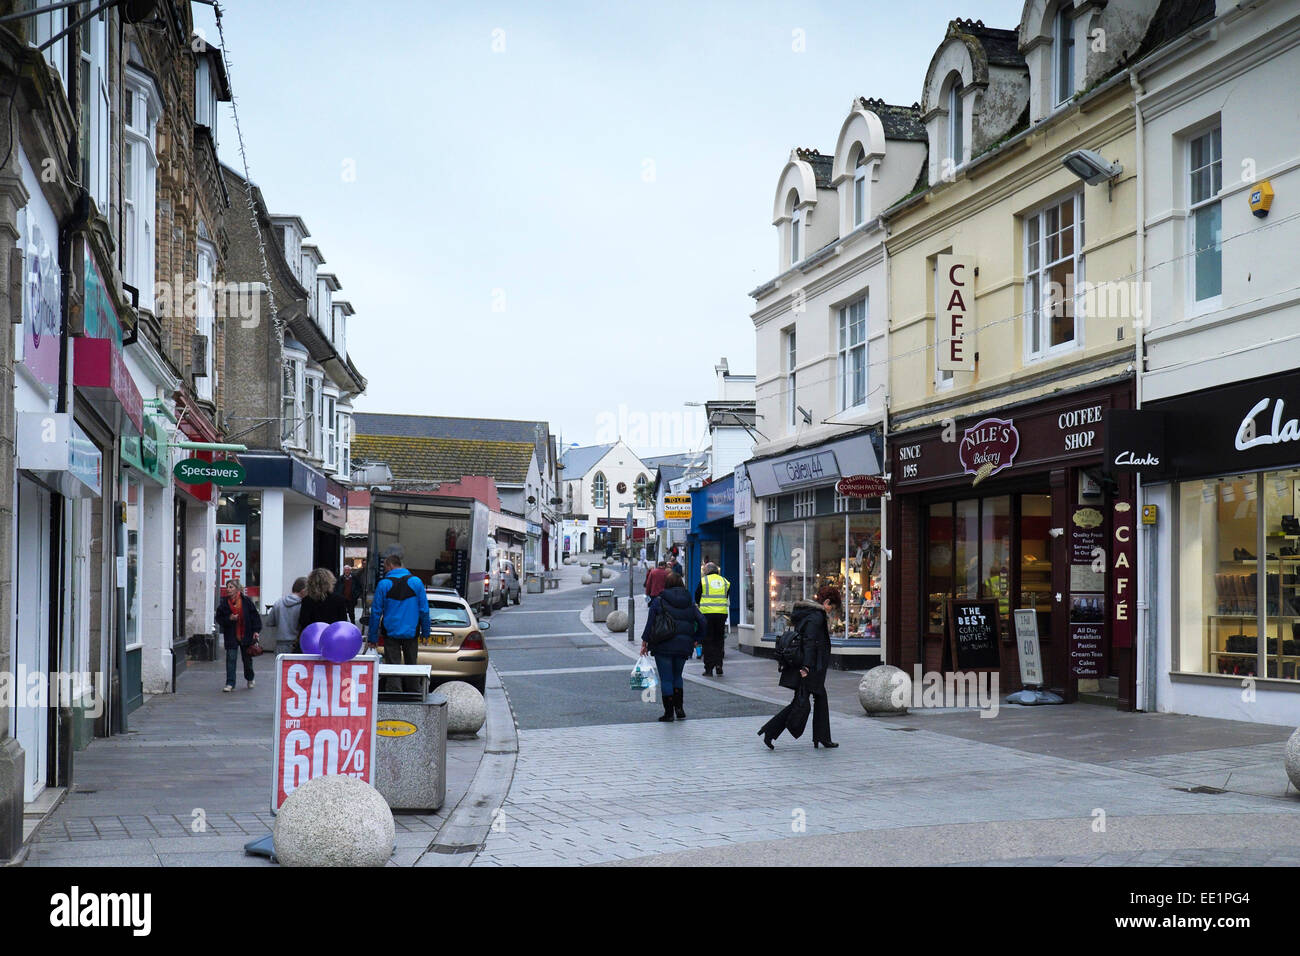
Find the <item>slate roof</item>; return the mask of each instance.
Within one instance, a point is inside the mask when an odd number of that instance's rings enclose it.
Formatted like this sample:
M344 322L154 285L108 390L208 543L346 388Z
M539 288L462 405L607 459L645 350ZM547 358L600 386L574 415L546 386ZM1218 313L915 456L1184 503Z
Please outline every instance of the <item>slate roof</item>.
M1162 0L1149 25L1140 47L1126 62L1131 62L1145 56L1161 46L1175 39L1193 27L1214 18L1216 6L1214 0Z
M545 469L549 425L545 422L379 413L358 413L353 416L354 434L422 438L439 438L493 442L531 442L535 447L540 468Z
M886 139L928 142L927 132L921 120L920 103L915 103L910 106L891 105L878 98L858 98L861 108L872 112L880 119Z
M815 149L808 149L798 148L796 152L797 158L809 163L814 172L816 188L832 189L831 182L833 163L833 155L824 155Z
M1019 50L1019 29L1002 29L986 27L982 20L956 19L950 22L949 31L954 29L977 39L983 49L989 65L995 65L1022 69L1026 69L1026 60Z
M525 483L535 447L531 442L482 441L447 438L354 434L352 441L352 456L354 460L377 460L388 464L396 481L455 481L467 475L491 475L499 485L519 485Z
M616 443L605 443L607 444L580 447L567 449L562 455L560 462L563 467L559 480L578 480L582 478L614 447Z
M643 463L652 468L662 469L666 466L679 466L684 467L694 460L700 458L700 453L684 452L647 458L642 459Z

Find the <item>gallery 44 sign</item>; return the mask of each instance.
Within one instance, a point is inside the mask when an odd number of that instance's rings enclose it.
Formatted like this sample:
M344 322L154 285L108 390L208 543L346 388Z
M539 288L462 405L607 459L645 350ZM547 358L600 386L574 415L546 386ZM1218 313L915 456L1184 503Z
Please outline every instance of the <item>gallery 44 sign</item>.
M976 476L973 485L1011 466L1020 447L1020 436L1012 420L987 418L970 428L966 429L958 450L959 458L965 473Z
M195 458L189 458L178 462L173 469L174 476L183 483L193 485L212 483L225 486L242 484L245 479L245 470L239 462L226 460L210 462Z

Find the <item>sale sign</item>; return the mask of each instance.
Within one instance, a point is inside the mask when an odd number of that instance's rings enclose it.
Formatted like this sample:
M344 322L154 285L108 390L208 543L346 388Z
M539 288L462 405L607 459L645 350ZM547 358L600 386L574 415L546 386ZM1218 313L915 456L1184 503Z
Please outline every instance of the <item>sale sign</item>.
M315 655L281 655L277 657L275 754L272 785L272 810L277 810L295 789L318 776L345 775L373 783L373 763L378 695L378 656L364 655L339 664Z
M248 584L245 573L246 551L246 526L238 525L218 524L217 530L218 574L218 586L223 589L230 580L238 580L242 586Z

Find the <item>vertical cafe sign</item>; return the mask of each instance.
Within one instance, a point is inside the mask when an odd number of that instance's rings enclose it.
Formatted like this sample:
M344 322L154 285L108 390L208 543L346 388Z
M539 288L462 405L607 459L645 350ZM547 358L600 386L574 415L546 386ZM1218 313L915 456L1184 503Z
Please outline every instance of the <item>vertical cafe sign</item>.
M974 284L975 260L972 256L940 255L936 257L936 297L938 368L945 371L973 371L975 366L975 313Z
M1112 646L1119 648L1129 648L1133 647L1134 617L1134 567L1135 561L1134 508L1128 501L1119 501L1114 504L1112 540L1113 557L1112 562Z
M61 274L57 262L56 251L41 226L30 213L27 217L26 259L23 283L23 365L52 393L59 380L61 317Z

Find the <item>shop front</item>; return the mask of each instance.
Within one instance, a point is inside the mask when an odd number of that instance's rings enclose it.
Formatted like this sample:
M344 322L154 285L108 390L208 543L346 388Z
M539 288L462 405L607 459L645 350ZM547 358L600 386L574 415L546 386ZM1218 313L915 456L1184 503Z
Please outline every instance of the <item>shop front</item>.
M217 487L211 483L188 484L172 472L173 485L172 616L173 657L178 660L190 656L202 659L215 651L214 637L215 583L220 555L213 548ZM174 394L178 424L176 429L177 439L199 443L220 442L219 434L202 409L179 391ZM167 460L191 457L210 462L214 456L208 451L176 451Z
M835 486L843 477L880 475L880 430L872 428L847 437L773 457L749 460L743 468L752 494L742 494L742 510L737 512L733 489L731 524L743 526L735 541L739 592L736 596L741 650L771 654L776 638L790 626L790 617L797 600L819 601L834 594L841 609L829 619L834 666L857 668L879 662L881 654L882 592L885 582L882 555L880 498L859 498L839 494ZM743 509L751 507L754 523L751 531Z
M1143 497L1157 542L1154 552L1156 654L1152 675L1158 710L1293 726L1300 695L1300 370L1146 403L1135 421L1136 430L1114 437L1108 455L1116 466L1141 468Z
M347 489L337 481L326 479L323 503L316 507L313 567L324 567L336 575L341 573L343 561L343 538L346 525Z
M1017 639L1039 642L1046 686L1075 701L1081 691L1108 699L1112 687L1118 708L1134 708L1133 624L1136 617L1135 516L1130 476L1112 480L1104 471L1103 423L1110 412L1132 407L1132 380L1127 378L1106 385L1072 391L927 428L891 433L889 441L892 496L889 507L890 574L887 660L906 671L943 672L988 669L998 674L1003 695L1022 687ZM960 630L975 602L981 602L989 625L982 636ZM1033 611L1020 617L1018 633L1012 611Z
M120 443L120 489L123 545L118 567L126 572L119 584L122 607L126 705L128 714L142 703L145 689L154 692L173 690L174 668L169 610L164 603L172 531L166 419L147 413L141 433L123 436Z
M740 601L740 550L737 531L734 522L734 501L735 497L734 474L723 478L691 491L692 506L689 532L687 536L687 557L684 563L687 576L686 586L692 594L703 578L701 573L704 563L714 563L720 568L719 573L731 583L729 623L737 626Z

